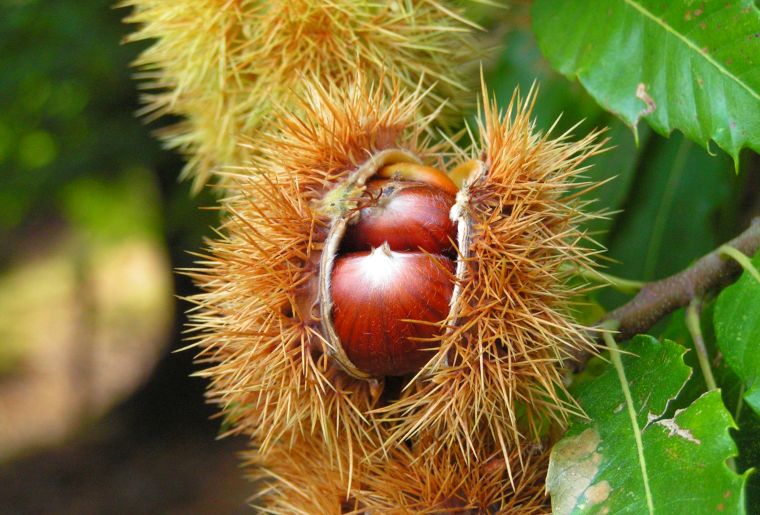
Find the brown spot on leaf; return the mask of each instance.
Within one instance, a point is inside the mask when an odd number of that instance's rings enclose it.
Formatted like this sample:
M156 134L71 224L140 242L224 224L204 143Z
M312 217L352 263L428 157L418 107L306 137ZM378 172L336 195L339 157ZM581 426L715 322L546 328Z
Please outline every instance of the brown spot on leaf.
M656 103L648 93L645 83L639 83L636 90L636 98L644 102L646 106L637 116L633 123L634 128L641 118L650 114L654 112L656 108Z
M553 514L560 515L570 513L576 508L580 499L584 494L598 472L601 455L596 451L601 441L600 436L595 428L589 428L576 436L564 439L555 445L553 450L546 481L546 487L552 498Z
M599 504L605 501L609 496L611 489L609 482L605 480L593 485L586 489L585 494L586 500L593 505Z

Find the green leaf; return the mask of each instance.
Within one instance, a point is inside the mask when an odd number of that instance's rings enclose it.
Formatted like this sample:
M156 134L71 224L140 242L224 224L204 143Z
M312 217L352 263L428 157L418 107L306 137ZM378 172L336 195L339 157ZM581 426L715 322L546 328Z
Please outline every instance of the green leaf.
M743 471L757 468L760 463L760 417L753 410L745 409L739 414L737 422L740 429L734 433L734 439L739 449L739 455L736 460L738 470ZM747 505L750 509L750 513L760 513L760 475L755 469L748 479L746 491Z
M745 401L756 413L760 414L760 283L748 273L744 272L737 282L723 290L717 299L714 316L714 325L718 346L726 362L742 380L746 386ZM760 251L751 262L756 268L760 268Z
M694 372L680 393L677 399L669 405L669 409L685 407L702 395L708 388L698 360L696 347L685 323L685 309L681 308L672 314L660 337L682 345L688 350L684 357L684 361ZM722 396L724 404L736 420L737 404L743 393L742 383L725 361L719 357L712 322L714 310L714 302L705 302L702 307L700 318L704 341L712 372Z
M744 512L744 485L746 478L731 471L725 461L736 454L736 446L729 435L729 429L735 426L717 391L704 394L684 410L677 410L671 418L665 415L669 403L676 397L692 372L683 362L684 347L669 341L660 342L649 336L638 336L625 348L633 354L616 354L600 376L573 389L573 393L588 417L573 420L565 436L553 447L547 480L547 489L551 495L553 512L558 515L573 513L675 513L696 514L722 512L735 514Z
M502 105L506 105L518 85L524 94L537 82L539 89L539 99L532 112L539 129L548 130L561 117L556 129L561 134L583 119L581 127L585 132L594 126L605 126L609 115L576 83L571 82L554 70L542 55L531 31L515 29L506 34L503 43L503 49L497 61L487 76L488 85L494 96Z
M609 256L618 262L609 267L610 273L627 278L648 281L658 279L679 271L695 259L710 251L729 237L722 232L721 218L740 188L741 178L732 173L729 160L711 157L703 150L677 132L669 141L654 135L646 148L623 214L619 219L608 242ZM608 307L617 306L626 299L622 295L607 291L599 299Z
M739 151L746 146L760 152L760 54L760 12L751 0L726 1L596 0L537 0L533 7L533 25L540 48L554 67L569 77L576 77L598 102L633 127L644 117L659 134L667 135L674 129L680 129L691 139L706 147L711 138L738 163Z
M597 218L588 223L588 228L601 243L605 243L604 232L610 229L630 190L640 154L630 130L624 123L607 113L576 83L572 83L560 74L554 71L541 54L531 31L515 29L509 32L504 39L504 48L496 63L487 75L488 86L498 100L504 104L509 100L515 87L519 86L523 92L527 92L535 82L539 85L539 95L533 113L538 128L546 131L556 123L555 135L569 130L581 120L580 125L574 130L575 134L583 134L595 127L610 127L604 136L609 138L608 151L590 159L588 171L584 174L589 180L600 183L610 178L614 178L583 196L583 200L593 200L590 210L603 210L611 214L605 219ZM650 134L647 129L640 133L640 141L646 141Z
M760 416L746 405L751 404L751 399L745 400L746 383L740 379L724 357L719 352L714 327L716 298L713 302L706 302L703 308L701 317L703 334L713 373L720 389L725 406L731 411L738 426L738 430L732 433L740 453L735 461L739 473L760 466ZM702 394L706 389L705 381L699 370L693 343L684 322L684 310L680 309L672 316L662 336L683 344L691 349L685 356L685 362L692 367L695 371L675 402L675 407L684 407ZM760 513L760 474L754 472L748 479L746 489L747 505L754 508L753 513Z
M739 427L732 434L740 453L736 459L737 471L744 472L760 464L760 418L752 409L746 409L742 397L745 387L743 382L729 366L718 352L713 324L715 301L703 305L701 319L705 344L710 357L711 367L725 405L733 415L734 419ZM693 342L685 324L684 308L674 313L662 334L662 338L667 338L690 348L684 357L684 362L695 371L675 401L669 405L669 410L687 406L706 391L704 376L700 373ZM760 511L760 474L754 473L748 479L746 488L747 506L754 507L753 513Z

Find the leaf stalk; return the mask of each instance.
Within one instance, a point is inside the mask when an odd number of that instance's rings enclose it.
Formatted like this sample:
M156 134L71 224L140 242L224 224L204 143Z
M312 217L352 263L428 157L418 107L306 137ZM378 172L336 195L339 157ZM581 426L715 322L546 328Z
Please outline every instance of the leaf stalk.
M701 311L701 298L695 297L690 303L686 312L686 325L694 343L700 367L704 377L708 390L713 390L717 389L717 384L712 371L707 350L705 345L701 327L700 313Z

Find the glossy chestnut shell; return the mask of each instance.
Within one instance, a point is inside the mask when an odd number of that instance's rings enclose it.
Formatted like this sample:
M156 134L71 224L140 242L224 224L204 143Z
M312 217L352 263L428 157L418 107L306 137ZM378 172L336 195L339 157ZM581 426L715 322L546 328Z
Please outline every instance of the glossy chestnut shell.
M416 156L403 149L386 149L373 154L320 197L313 206L326 218L324 239L319 240L318 273L304 280L298 308L311 311L319 325L322 338L320 348L313 347L311 352L324 352L352 378L372 381L387 376L404 376L418 373L438 353L442 341L458 321L460 290L457 285L466 272L471 226L464 216L458 187L447 174L435 168L423 165Z
M435 352L432 337L441 330L434 323L446 319L453 290L454 263L446 257L418 252L394 252L385 244L375 250L347 254L336 259L332 275L333 323L347 356L358 369L373 376L402 375L417 372Z
M371 180L367 186L357 222L349 226L343 241L343 250L348 252L366 250L379 247L387 242L390 248L395 251L413 251L420 250L435 254L453 254L456 231L456 227L448 214L456 198L449 193L426 183L394 180Z

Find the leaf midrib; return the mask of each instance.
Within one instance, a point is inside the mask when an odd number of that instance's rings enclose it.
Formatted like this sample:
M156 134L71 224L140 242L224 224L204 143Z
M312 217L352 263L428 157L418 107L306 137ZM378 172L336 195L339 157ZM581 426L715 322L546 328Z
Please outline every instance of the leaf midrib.
M620 354L620 351L614 339L609 333L605 333L604 336L605 343L610 347L610 356L617 373L625 400L628 414L630 419L636 445L648 511L650 515L654 514L654 504L650 486L642 439L641 431L638 425L637 416L629 386Z
M633 0L622 0L627 4L657 24L680 40L709 63L713 65L718 71L739 85L746 91L756 100L760 101L760 95L756 92L747 84L741 80L708 54L701 51L695 44L680 33L662 19L658 17L641 5Z

